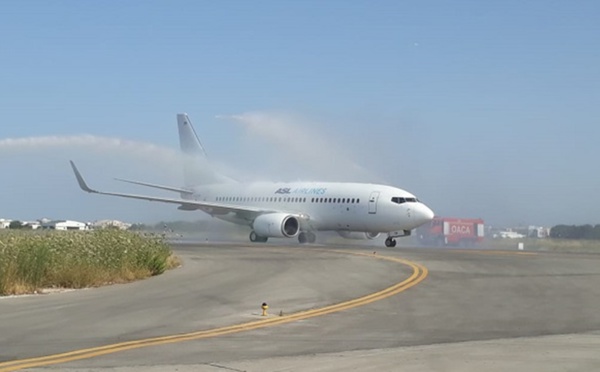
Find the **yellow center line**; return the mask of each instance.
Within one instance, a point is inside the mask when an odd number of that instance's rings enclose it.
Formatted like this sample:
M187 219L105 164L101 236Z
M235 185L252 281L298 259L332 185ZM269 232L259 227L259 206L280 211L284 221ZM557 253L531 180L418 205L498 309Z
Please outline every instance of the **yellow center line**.
M428 276L428 269L424 266L410 261L388 256L338 250L324 250L320 251L369 257L399 263L410 267L414 271L407 279L377 292L340 303L319 308L299 312L284 316L276 317L212 329L192 332L130 341L83 349L58 354L11 361L0 363L0 372L6 372L29 368L51 365L85 359L139 348L214 337L278 325L325 315L366 305L389 297L404 291L423 281Z

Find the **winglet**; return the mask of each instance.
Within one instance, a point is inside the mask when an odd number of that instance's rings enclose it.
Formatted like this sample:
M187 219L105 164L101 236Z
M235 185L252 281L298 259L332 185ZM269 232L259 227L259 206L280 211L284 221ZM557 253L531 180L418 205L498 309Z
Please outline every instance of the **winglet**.
M70 160L70 163L73 170L76 178L81 189L84 191L91 193L97 193L97 191L90 188L88 186L83 178L81 174L75 165L73 161Z

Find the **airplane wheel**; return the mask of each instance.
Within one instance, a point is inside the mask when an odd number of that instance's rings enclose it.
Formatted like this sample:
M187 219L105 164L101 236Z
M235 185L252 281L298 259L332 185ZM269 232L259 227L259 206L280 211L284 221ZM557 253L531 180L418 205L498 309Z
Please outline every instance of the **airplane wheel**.
M253 231L252 231L249 236L250 241L253 242L258 242L259 238L255 232Z
M268 239L268 237L263 237L259 236L253 231L252 231L249 236L250 241L256 243L266 243Z
M396 240L389 237L385 240L385 243L386 247L395 247L396 245Z
M304 244L307 243L307 234L303 232L300 232L299 236L298 234L298 240L300 244Z
M307 236L308 243L312 244L316 242L316 235L313 233L308 231Z

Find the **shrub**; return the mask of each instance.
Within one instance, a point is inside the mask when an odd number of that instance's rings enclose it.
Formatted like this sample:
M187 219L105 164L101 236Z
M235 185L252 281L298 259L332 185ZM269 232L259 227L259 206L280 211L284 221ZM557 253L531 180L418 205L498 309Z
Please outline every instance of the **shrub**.
M160 274L179 261L172 258L172 252L163 240L159 236L137 234L133 232L109 229L92 231L8 231L0 233L0 295L30 293L42 288L55 287L81 288L119 282L125 282Z

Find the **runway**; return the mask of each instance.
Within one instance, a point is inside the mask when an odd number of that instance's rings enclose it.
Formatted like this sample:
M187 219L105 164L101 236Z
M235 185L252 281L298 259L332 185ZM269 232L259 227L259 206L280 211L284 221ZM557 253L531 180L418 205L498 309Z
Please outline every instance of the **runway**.
M226 328L233 325L261 322L260 303L269 302L272 322L303 311L319 309L376 294L420 275L421 279L391 295L336 311L204 338L184 338L134 349L113 350L109 353L37 368L82 371L113 369L121 371L155 370L202 371L269 371L292 370L341 371L356 367L360 370L392 370L401 365L403 370L498 370L565 369L597 369L600 365L597 349L600 344L600 255L411 249L380 249L374 254L372 248L335 248L336 253L325 247L220 244L176 245L174 249L184 262L184 267L142 282L59 294L0 299L0 371L28 367L27 363L12 361L156 338ZM376 259L389 256L392 260Z

